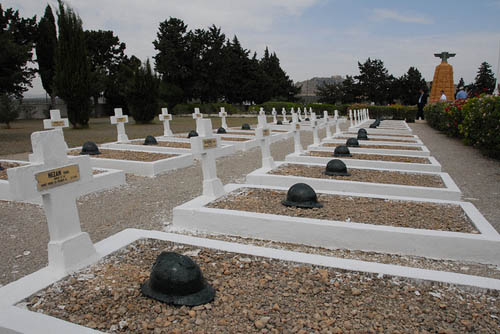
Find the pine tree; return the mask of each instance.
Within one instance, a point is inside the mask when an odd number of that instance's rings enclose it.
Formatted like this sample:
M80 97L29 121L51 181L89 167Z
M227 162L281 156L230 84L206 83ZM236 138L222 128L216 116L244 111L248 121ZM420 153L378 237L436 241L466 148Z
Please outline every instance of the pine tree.
M55 58L57 46L57 36L56 32L55 19L50 5L47 5L46 7L44 16L40 20L38 27L38 36L36 42L36 53L39 71L43 87L51 99L51 109L55 104L55 96L53 88L53 84L55 69Z
M0 123L5 123L7 129L10 129L10 122L14 121L19 115L20 111L20 107L16 103L13 98L6 93L2 93L0 96Z
M486 62L482 62L478 70L478 73L476 77L473 85L473 89L472 94L476 95L484 93L488 94L492 94L495 87L495 83L496 81L490 65Z
M69 120L74 128L79 128L88 127L88 123L90 114L91 83L91 74L85 42L85 36L82 27L82 22L78 15L69 7L65 6L61 0L59 0L58 22L59 36L56 57L56 69L54 82L57 95L65 101L67 106Z
M142 124L151 122L159 111L159 104L158 100L159 96L159 80L152 70L149 60L134 72L134 74L127 93L127 102L130 112L136 123L140 123Z
M387 102L391 99L390 93L391 83L391 77L381 60L377 59L371 60L369 57L364 64L358 63L360 74L354 78L358 80L359 89L367 100L375 102L376 104L380 104Z
M409 105L413 105L417 104L420 93L419 94L420 89L424 89L426 87L426 83L424 79L418 69L414 67L410 67L407 73L397 80L397 87L393 88L399 90L399 97L403 104Z
M0 3L0 94L7 94L20 98L25 91L31 86L31 81L35 74L35 70L29 67L27 63L31 62L33 45L36 37L36 17L26 19L19 16L19 12L9 8L4 11Z

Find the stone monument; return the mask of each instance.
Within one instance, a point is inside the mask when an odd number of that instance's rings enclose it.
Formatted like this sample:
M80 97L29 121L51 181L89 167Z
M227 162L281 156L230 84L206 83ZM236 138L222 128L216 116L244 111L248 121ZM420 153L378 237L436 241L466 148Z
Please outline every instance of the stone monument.
M441 90L443 90L446 96L448 101L454 101L454 90L453 71L453 67L447 62L448 58L454 57L456 55L455 53L442 52L433 55L442 59L441 63L435 68L432 86L431 93L429 97L429 103L431 103L439 101L441 96Z

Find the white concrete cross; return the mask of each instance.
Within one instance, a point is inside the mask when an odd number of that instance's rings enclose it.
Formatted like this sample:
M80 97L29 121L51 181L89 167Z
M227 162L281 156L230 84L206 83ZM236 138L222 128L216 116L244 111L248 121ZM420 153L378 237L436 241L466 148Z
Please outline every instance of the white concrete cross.
M319 145L320 143L319 135L318 131L319 129L317 117L315 113L313 111L310 116L312 131L313 129L313 142L315 145Z
M164 129L164 136L173 136L173 134L170 128L169 122L172 120L172 115L168 113L168 108L162 108L162 114L159 115L159 119L162 123L163 121Z
M350 123L350 127L353 127L354 123L353 125L353 114L351 109L349 109L349 115Z
M294 153L299 154L303 152L304 151L301 144L300 135L300 124L298 121L298 117L297 113L292 113L292 120L290 130L293 132L294 136Z
M192 118L196 120L199 119L203 118L203 114L201 112L200 114L200 109L198 108L194 108L194 113L192 114Z
M308 108L304 107L304 120L310 117L309 115L308 117L307 109Z
M299 118L302 122L304 119L301 114L301 110L299 106L297 109L298 116L298 120Z
M282 115L283 119L282 123L285 124L289 123L288 122L287 118L286 117L286 109L284 108L282 108ZM293 111L293 108L292 109Z
M259 115L261 116L265 116L266 115L263 107L261 107L259 111Z
M271 130L267 124L266 116L260 115L258 117L258 126L256 129L256 138L259 142L261 148L262 160L262 167L271 169L275 167L275 164L272 156L270 152L271 134Z
M44 119L43 121L44 129L55 129L60 132L63 133L62 129L69 126L68 118L61 118L60 111L61 110L56 109L54 110L50 110L50 119Z
M276 124L277 122L277 112L275 108L273 106L271 113L273 117L273 123Z
M221 107L220 110L219 115L221 118L221 127L225 129L228 129L228 126L226 122L227 112L225 112L225 108L223 107Z
M110 117L111 123L112 124L116 124L117 128L117 141L120 142L128 142L129 140L127 135L126 135L124 123L128 123L128 117L127 115L123 115L122 109L120 108L116 108L114 109L115 115Z
M197 122L197 131L200 136L190 137L192 153L200 155L203 175L203 195L215 198L226 194L221 181L217 176L216 169L216 162L215 151L220 145L220 138L213 135L212 124L210 119L199 119Z
M65 274L97 260L97 254L93 244L87 233L81 231L80 222L76 202L77 194L81 193L78 189L92 180L92 171L89 156L67 156L66 151L67 147L61 132L57 131L32 132L31 139L33 151L32 164L23 167L11 168L7 170L11 193L15 199L20 200L32 198L41 195L48 226L50 239L48 246L48 257L49 267L56 272Z
M324 110L324 121L326 128L326 138L328 138L332 137L332 135L329 122L329 118L328 111L326 110Z
M339 115L338 110L335 110L334 113L334 119L336 128L335 129L335 133L340 133L339 119Z

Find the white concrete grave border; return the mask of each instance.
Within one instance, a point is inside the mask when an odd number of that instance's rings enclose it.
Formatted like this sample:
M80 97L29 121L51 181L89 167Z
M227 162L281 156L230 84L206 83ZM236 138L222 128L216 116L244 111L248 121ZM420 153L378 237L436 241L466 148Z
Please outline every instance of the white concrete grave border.
M127 143L120 143L114 142L112 143L106 143L101 145L100 148L119 149L130 150L148 152L154 153L177 154L192 154L191 148L185 148L165 147L154 145L138 145ZM223 143L216 149L216 158L227 156L232 154L236 152L236 147L231 143ZM191 143L188 138L166 137L156 137L157 141L159 142L163 141L168 142ZM145 139L134 139L129 142L135 142L135 141L143 143ZM193 159L200 160L200 154L193 154Z
M289 131L289 127L284 125L268 124L269 127L273 130L281 130L278 132L272 132L271 139L272 143L287 139L292 137L292 133ZM241 128L233 128L235 127L227 129L227 131L238 133L234 135L232 134L221 134L224 136L233 137L237 137L239 136L244 137L255 138L255 132L251 132L250 134L248 130L241 130ZM250 130L255 131L255 127ZM281 132L282 131L287 131L285 132Z
M375 136L370 137L370 135L376 135L374 134L372 133L367 135L370 141L376 141L379 139L387 139L408 140L414 140L418 143L424 144L423 143L419 138L419 137L415 135L403 136L397 136L378 134ZM332 138L335 138L341 136L357 137L357 132L338 132L340 133L335 133Z
M350 153L368 153L377 154L396 155L407 156L428 157L430 156L430 152L426 146L421 146L421 151L414 150L392 149L382 149L355 147L349 147ZM335 148L326 146L310 144L307 148L308 151L324 151L333 153ZM345 140L338 144L345 145L346 141ZM399 146L409 146L407 145L396 145Z
M453 232L374 225L363 223L335 221L231 210L210 208L204 207L215 199L204 196L198 197L173 209L173 228L224 234L275 241L295 243L319 247L357 250L420 256L438 259L444 259L470 261L500 265L500 236L496 231L473 205L467 202L420 199L406 197L382 195L372 195L326 191L316 191L322 194L379 198L400 201L404 200L422 202L453 204L460 206L481 234ZM242 184L229 184L225 186L226 194L246 188L259 188L288 191L288 187L277 187Z
M292 175L277 175L269 174L270 170L277 169L282 165L291 164L296 164L308 166L316 166L325 168L327 164L281 161L275 163L275 168L260 168L250 173L246 177L246 183L261 185L290 187L297 183L305 183L309 185L314 189L318 191L333 191L385 195L410 197L430 199L453 200L460 200L462 193L450 176L446 173L422 172L403 170L398 171L379 168L355 167L359 169L385 171L417 174L432 175L440 177L444 184L444 188L413 186L352 181L347 178L344 180L303 177ZM343 161L349 160L345 158Z
M126 184L126 179L124 171L115 169L101 168L97 168L103 172L93 175L91 181L78 187L78 196L83 196L92 193L106 190ZM15 201L10 190L9 180L0 180L0 200ZM23 202L40 205L42 203L41 196L38 196L30 199L20 200ZM7 162L11 162L25 165L29 165L30 162L14 160L0 160L0 163L4 161Z
M346 164L347 168L354 167L381 168L391 170L405 170L410 171L433 172L441 172L442 168L439 162L434 157L430 156L425 158L430 160L430 164L412 163L394 162L390 161L374 160L352 159L353 158L345 159L339 158ZM332 152L332 157L320 157L304 155L305 154L290 153L285 157L285 161L293 162L312 163L322 164L326 165L330 160L335 159ZM400 156L395 154L392 156Z
M419 147L426 146L419 139L416 143L408 142L401 142L381 141L377 141L375 137L369 137L368 136L369 140L359 140L359 144L364 144L370 146L376 145L399 146L408 146ZM345 144L347 139L337 137L341 136L348 136L353 138L357 138L357 135L351 136L347 134L343 135L344 134L339 134L331 138L325 138L321 143L336 143Z
M370 123L365 123L357 127L350 127L348 128L348 132L357 132L361 128L365 128L367 131L368 135L373 134L392 134L413 135L413 134L410 128L410 130L403 130L387 129L373 128L369 128Z
M296 263L316 265L342 270L356 271L391 276L401 277L419 281L439 282L472 288L500 290L500 280L470 275L371 262L333 257L236 243L149 230L127 229L95 244L100 259L129 245L141 239L153 239L228 252ZM38 271L0 288L0 332L11 334L49 334L60 333L83 334L97 334L102 332L39 313L33 312L16 305L33 294L55 283L65 277L52 272L46 267Z
M129 173L141 176L152 177L171 170L187 167L193 164L193 154L179 154L176 156L151 162L145 161L123 160L103 158L99 158L99 155L90 156L90 160L92 167L99 168L105 168L118 169L124 171L125 173ZM143 152L145 151L137 150L106 147L100 147L102 148L123 151L136 151ZM81 150L81 147L70 148L69 151L76 150ZM165 152L155 152L158 153L162 153L169 154Z

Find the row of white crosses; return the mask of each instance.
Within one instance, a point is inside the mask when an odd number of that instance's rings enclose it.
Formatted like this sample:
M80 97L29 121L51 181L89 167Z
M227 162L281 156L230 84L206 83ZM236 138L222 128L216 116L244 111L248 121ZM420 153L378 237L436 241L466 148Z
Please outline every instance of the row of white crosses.
M362 123L369 119L369 116L368 109L362 109L360 110L349 110L350 125L351 127L360 125Z

